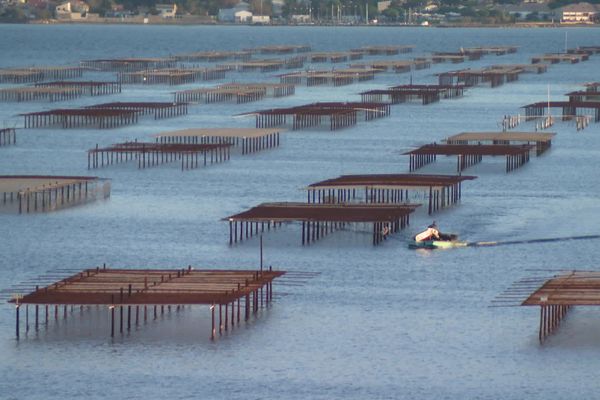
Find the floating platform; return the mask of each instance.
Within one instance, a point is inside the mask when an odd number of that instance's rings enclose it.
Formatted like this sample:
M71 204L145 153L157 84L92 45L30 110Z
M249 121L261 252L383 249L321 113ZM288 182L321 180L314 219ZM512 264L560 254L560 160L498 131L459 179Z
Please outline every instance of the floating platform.
M586 53L582 54L572 54L558 53L556 54L547 54L536 56L531 59L531 64L544 63L554 64L561 63L569 63L573 64L589 60L589 54Z
M540 155L550 148L552 143L552 139L556 136L556 133L546 132L547 133L533 132L466 132L451 136L445 139L446 144L478 144L482 142L487 143L507 145L516 143L531 144L535 144L536 155Z
M245 238L250 238L255 234L269 230L279 227L284 223L302 222L302 245L307 245L336 230L341 229L350 224L354 225L363 224L372 225L373 245L377 245L386 239L388 235L399 231L409 225L409 216L421 204L335 204L297 203L288 202L284 203L263 203L246 211L223 219L229 222L230 232L230 245L239 241L243 241L245 228ZM238 222L239 224L239 237L238 234Z
M595 54L600 54L600 46L578 46L577 48L573 48L567 49L567 53L570 54L582 53L586 53L590 55Z
M308 203L344 203L353 202L376 203L406 203L421 199L428 199L428 213L432 214L436 211L458 203L461 198L461 191L462 181L477 179L474 176L409 174L370 174L366 175L345 175L311 184L307 188Z
M263 150L278 147L280 142L280 133L285 130L279 129L264 129L242 128L203 128L199 129L187 129L161 133L155 136L158 143L165 144L226 144L237 147L241 149L242 154L248 154L257 152Z
M16 337L20 338L20 309L24 307L26 311L26 330L29 330L29 305L34 306L34 327L37 332L41 324L48 325L52 310L56 321L59 317L59 308L63 308L63 319L67 319L67 308L77 306L84 312L84 306L106 306L110 317L110 336L115 337L115 311L119 313L119 333L130 332L133 324L137 327L142 323L146 323L151 312L156 320L159 312L164 315L166 305L170 313L172 305L179 311L181 306L202 305L210 307L212 324L210 338L214 340L218 331L219 335L241 323L242 316L246 321L261 308L269 305L273 299L273 281L284 275L286 271L260 270L235 270L195 269L191 267L180 269L113 269L104 267L86 269L46 286L37 285L27 293L14 296L8 301L16 305ZM45 318L41 321L41 309L45 311ZM214 316L218 308L218 326ZM124 318L125 311L127 320L125 327ZM242 300L244 300L244 310L242 311ZM45 276L38 279L43 282Z
M483 47L474 47L462 48L461 50L466 53L471 53L476 52L487 55L488 54L494 54L498 56L509 54L516 53L518 49L518 46L485 46Z
M4 128L0 129L0 147L17 144L16 143L16 129L14 128Z
M326 62L337 63L346 62L350 60L356 60L364 58L362 52L351 52L325 52L313 53L309 55L309 59L311 63L322 63Z
M82 176L21 175L0 175L0 210L22 214L27 213L48 212L86 203L93 201L110 197L111 187L110 180L98 177Z
M143 115L153 115L154 119L161 119L175 117L188 114L188 103L182 102L110 102L84 107L88 110L113 110L134 112Z
M265 54L287 54L296 52L297 53L309 52L312 50L310 45L274 45L270 46L263 46L250 49L245 49L243 50Z
M88 169L102 167L125 162L136 161L139 169L146 168L173 162L181 161L181 170L192 169L211 164L223 162L230 159L230 150L231 144L226 143L206 144L160 143L124 142L101 148L97 144L94 149L88 150Z
M470 87L478 85L481 83L489 83L492 88L500 86L508 82L513 82L518 80L520 74L524 72L523 68L507 67L489 67L481 69L466 69L454 71L449 71L438 74L438 81L440 85L459 85L461 84Z
M201 81L224 79L229 70L226 68L193 68L183 69L177 68L165 69L147 70L132 72L121 72L118 76L118 81L123 84L144 84L151 85L155 84L168 85L178 85L191 83Z
M408 53L413 51L416 46L412 45L394 46L382 46L374 45L372 46L365 46L350 50L353 52L359 52L363 53L367 55L396 55L402 53Z
M460 85L455 86L447 85L405 85L395 86L388 89L382 89L366 91L360 93L362 102L383 102L385 98L389 104L399 104L414 100L419 100L425 105L440 101L440 99L449 99L462 97L466 86Z
M265 96L280 97L289 96L295 94L295 85L283 83L228 83L230 84L219 85L215 87L193 89L175 92L174 99L177 102L189 102L196 101L205 103L228 102L234 102L239 104L262 100Z
M51 67L40 67L22 68L0 69L0 83L33 83L51 79L64 79L77 78L82 76L85 68L77 67L61 67L53 66Z
M177 60L170 58L123 58L119 59L100 59L80 61L80 66L84 68L102 71L117 72L132 72L146 70L170 68L175 68L177 65Z
M254 71L267 72L271 72L279 70L283 68L289 69L294 68L302 68L306 60L306 56L298 56L287 59L274 59L252 60L232 62L217 65L217 67L232 71L245 72Z
M240 60L247 60L251 59L253 52L251 51L205 51L203 52L198 52L181 54L173 56L172 58L178 61L189 62L213 62L224 61L229 59Z
M387 71L391 70L396 73L406 73L415 70L419 70L426 69L431 67L431 63L429 60L421 58L416 58L412 60L385 60L367 61L359 63L354 63L349 66L352 68L364 68L373 69L381 71Z
M506 172L510 172L520 167L529 161L529 155L531 150L536 147L532 145L488 145L482 144L468 145L442 144L432 143L403 154L410 156L410 162L409 167L411 172L435 161L438 155L450 156L454 155L457 156L457 172L460 173L465 169L482 161L483 156L506 156Z
M600 90L591 90L589 86L585 90L570 92L565 95L569 97L569 102L576 102L578 103L591 101L596 102L600 102Z
M24 128L41 128L46 127L59 126L64 129L84 127L97 127L101 129L108 129L133 124L138 122L139 111L110 109L53 109L53 110L20 114L24 119Z
M282 126L286 124L288 116L292 118L292 129L295 130L319 126L329 121L329 129L333 131L355 125L359 115L363 115L365 121L369 121L378 118L389 116L391 107L389 104L383 103L337 102L329 102L325 103L314 103L295 107L264 110L243 114L241 115L255 115L256 121L256 128L269 128L277 126Z
M569 120L580 115L592 115L594 122L600 122L600 101L546 101L529 104L521 107L525 109L526 121L527 121L542 117L547 115L547 109L557 108L562 111L561 117L563 121Z
M295 84L300 84L304 81L307 86L325 85L330 84L334 86L342 86L364 81L373 80L376 73L383 72L380 70L366 67L364 68L355 68L339 69L328 71L301 71L279 75L280 81L282 83Z
M574 271L557 271L548 277L536 277L523 279L514 283L494 300L494 306L499 307L525 306L529 307L540 306L539 338L540 344L559 328L560 324L570 309L575 306L600 306L600 271L572 270Z
M35 87L54 88L75 88L79 90L82 95L97 96L121 93L121 84L117 82L87 81L55 81L51 82L36 83Z

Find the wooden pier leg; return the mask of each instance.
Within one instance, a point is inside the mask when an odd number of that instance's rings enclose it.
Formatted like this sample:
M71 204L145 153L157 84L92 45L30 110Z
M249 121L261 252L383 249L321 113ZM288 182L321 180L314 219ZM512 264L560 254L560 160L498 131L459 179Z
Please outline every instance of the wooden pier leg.
M39 326L39 305L36 304L35 309L35 329L37 333Z
M245 298L245 319L246 321L249 319L250 309L249 310L250 302L250 294L247 294Z
M223 305L219 304L219 335L223 334L222 333L223 324L222 323L222 306Z
M212 318L212 323L211 336L211 340L214 340L215 338L216 331L215 328L215 306L214 304L210 306Z
M111 313L111 337L114 337L114 330L115 308L114 310L115 306L113 305L112 304L109 308Z
M540 344L541 343L543 343L544 339L544 334L543 330L544 324L544 306L540 306L540 317L539 334L538 336Z
M18 303L15 307L16 311L16 339L19 340L20 336L20 322L19 320L20 306Z

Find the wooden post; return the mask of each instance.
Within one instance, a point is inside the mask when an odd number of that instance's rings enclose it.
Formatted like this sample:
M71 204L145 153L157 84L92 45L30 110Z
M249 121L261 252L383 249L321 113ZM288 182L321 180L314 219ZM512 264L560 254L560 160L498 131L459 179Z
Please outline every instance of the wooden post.
M214 340L216 331L215 328L215 305L213 304L210 306L212 318L212 325L211 336L211 340Z
M19 313L20 305L18 304L16 304L16 339L19 340L20 334L19 327L20 329Z

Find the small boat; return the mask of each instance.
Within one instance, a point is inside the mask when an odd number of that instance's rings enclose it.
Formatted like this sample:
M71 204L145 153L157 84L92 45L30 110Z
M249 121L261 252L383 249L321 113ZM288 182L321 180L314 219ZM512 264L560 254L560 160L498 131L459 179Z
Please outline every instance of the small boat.
M469 244L467 242L456 240L432 240L420 241L418 242L413 240L408 243L408 247L412 249L440 249L460 247L465 247Z

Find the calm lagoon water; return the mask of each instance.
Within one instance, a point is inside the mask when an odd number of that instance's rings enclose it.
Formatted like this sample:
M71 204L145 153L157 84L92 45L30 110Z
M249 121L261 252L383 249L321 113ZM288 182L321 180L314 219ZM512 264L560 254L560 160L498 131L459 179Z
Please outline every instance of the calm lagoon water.
M256 319L211 343L208 310L200 308L166 316L125 336L109 337L108 313L102 309L53 324L16 342L14 338L14 308L9 305L0 306L0 399L108 398L141 398L422 399L547 399L598 398L600 357L600 312L592 308L576 308L543 347L537 342L538 310L534 308L490 308L492 299L517 279L544 274L534 269L598 268L599 241L577 241L426 252L408 250L405 241L432 220L421 210L411 219L411 227L374 248L367 232L338 232L308 247L301 247L299 226L289 226L264 238L266 264L282 270L322 272L304 287L276 286L276 290L287 293ZM43 215L0 215L0 288L61 268L84 268L104 263L117 267L158 267L255 268L259 263L258 238L229 248L227 224L219 219L265 201L303 201L302 186L344 173L406 173L409 161L401 152L464 131L498 130L502 115L518 113L523 104L546 99L548 84L553 100L600 77L600 55L585 63L553 65L545 75L524 74L518 82L493 89L485 87L470 89L464 98L430 105L406 104L393 107L392 116L340 131L302 131L283 134L281 148L182 173L175 165L144 170L125 164L91 172L113 179L111 199ZM365 45L416 45L416 51L399 59L473 46L519 45L518 53L459 65L443 64L412 73L413 82L435 82L438 71L503 63L527 63L534 54L564 50L566 31L569 45L600 45L600 29L449 29L296 27L42 26L0 25L0 67L39 65L72 65L83 59L158 56L204 50L230 50L273 44L310 44L316 51L345 50ZM480 177L463 185L463 202L434 216L442 230L457 232L466 240L514 240L600 233L600 130L597 123L578 133L572 123L559 123L552 130L558 133L550 151L511 174L504 173L504 160L488 160L464 172ZM86 148L131 139L146 140L154 133L191 127L253 127L254 120L233 115L258 109L328 100L358 100L360 91L410 82L411 74L380 74L374 81L343 87L298 87L296 96L237 106L222 104L192 106L187 117L155 121L143 118L138 125L111 130L19 130L18 145L0 149L0 174L87 174ZM23 126L17 113L109 101L169 100L176 87L125 85L123 94L61 103L0 103L0 124ZM231 74L225 81L276 81L274 74ZM453 173L456 160L447 159L422 169L424 173ZM111 79L112 75L97 73L83 78ZM531 131L531 123L518 128Z

